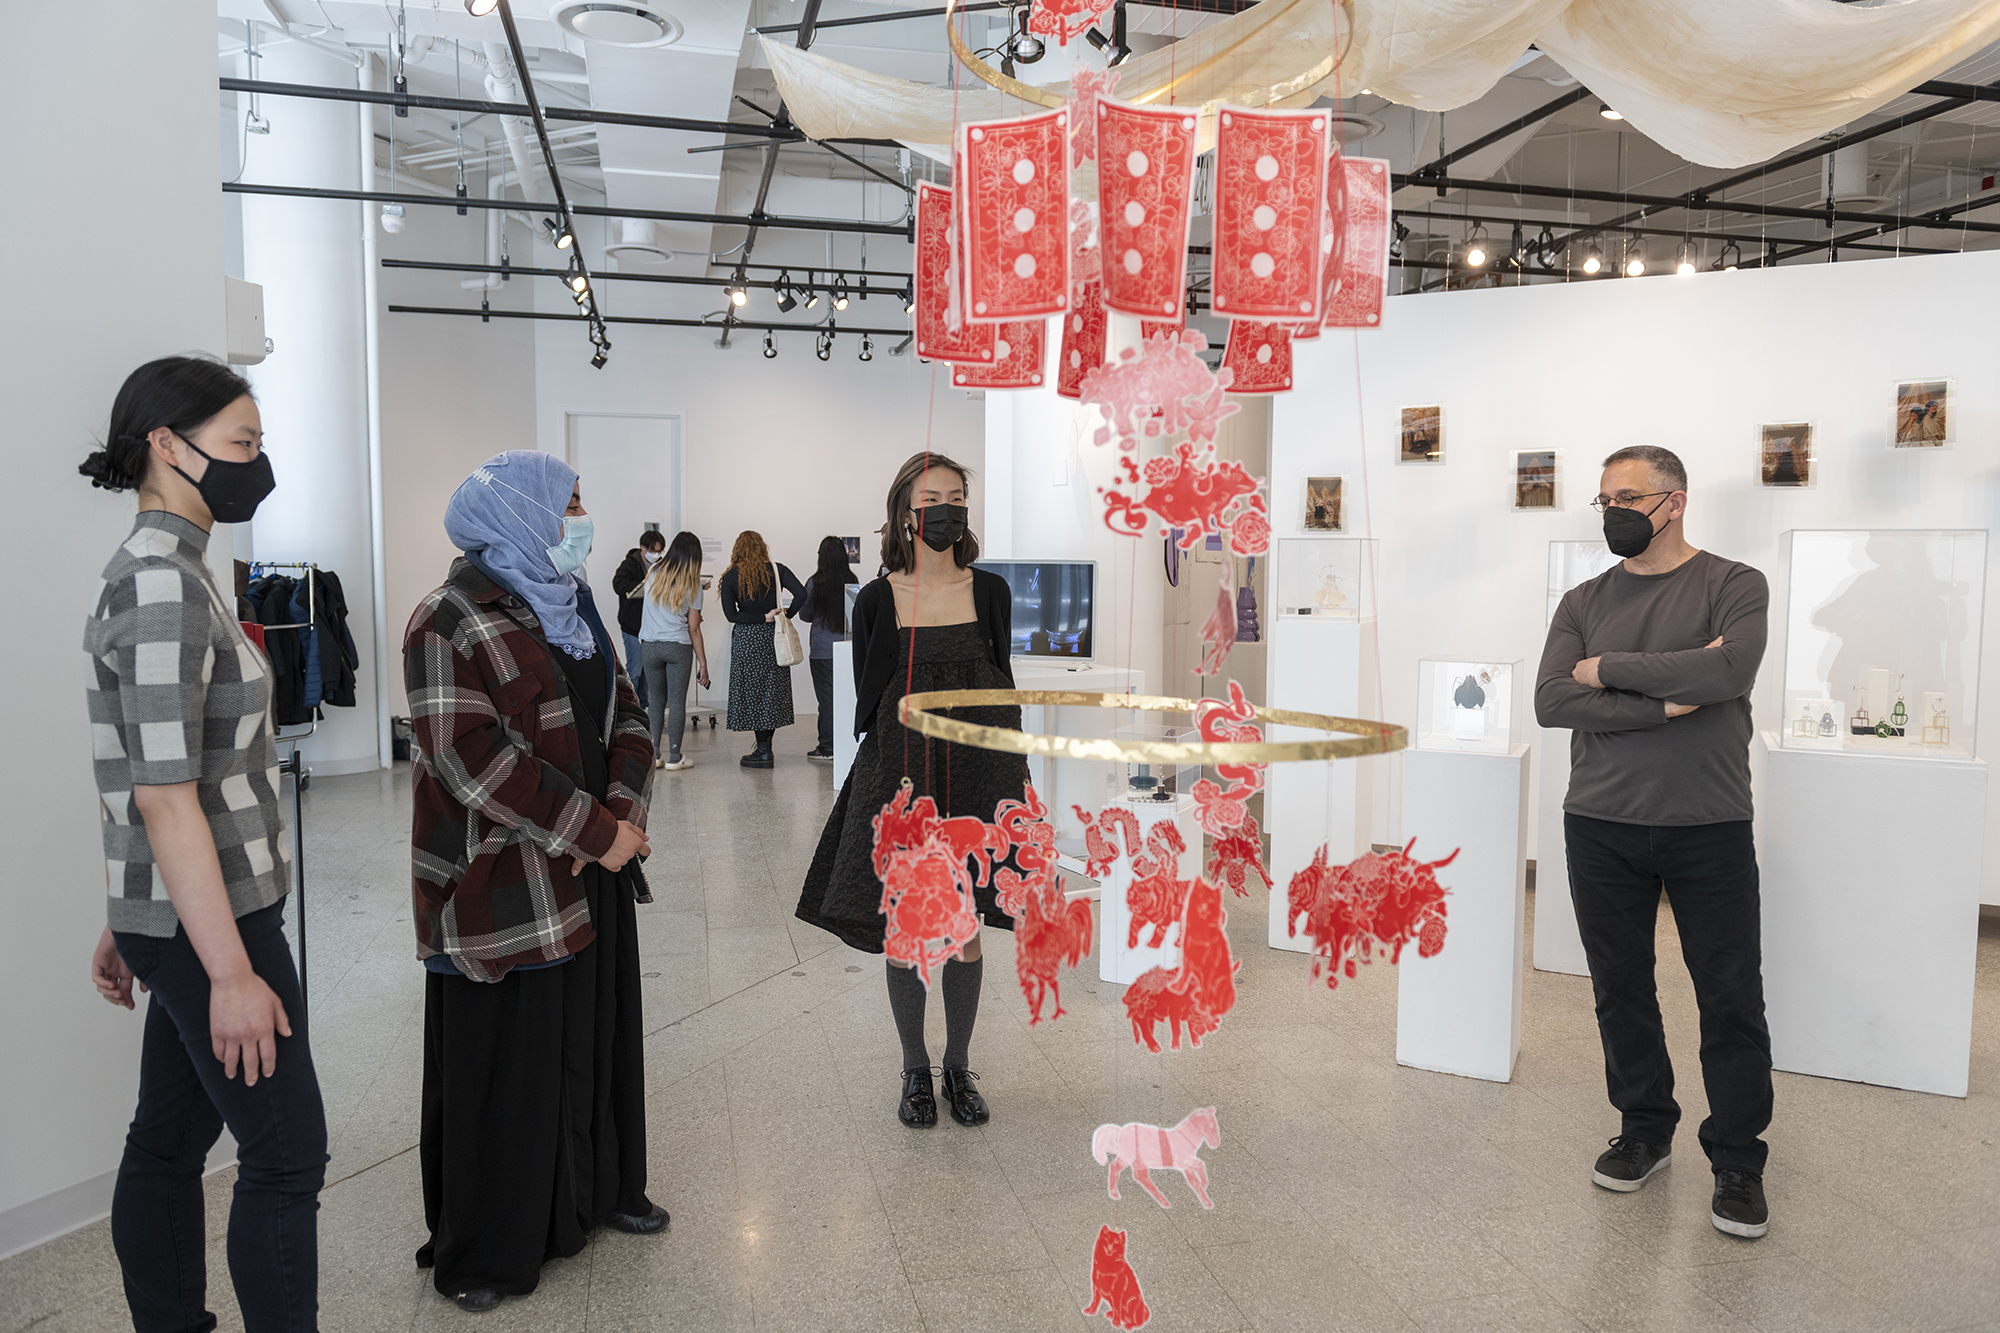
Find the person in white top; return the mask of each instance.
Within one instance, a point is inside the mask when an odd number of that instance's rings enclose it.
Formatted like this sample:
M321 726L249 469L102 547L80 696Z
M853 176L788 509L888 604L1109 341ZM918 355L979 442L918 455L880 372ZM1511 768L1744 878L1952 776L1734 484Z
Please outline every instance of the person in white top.
M682 531L671 540L663 558L653 563L644 583L639 637L641 664L645 676L654 746L659 767L675 772L693 766L682 754L686 693L691 674L707 689L710 681L701 626L701 543L693 533ZM667 732L668 748L662 749L660 743L663 729Z

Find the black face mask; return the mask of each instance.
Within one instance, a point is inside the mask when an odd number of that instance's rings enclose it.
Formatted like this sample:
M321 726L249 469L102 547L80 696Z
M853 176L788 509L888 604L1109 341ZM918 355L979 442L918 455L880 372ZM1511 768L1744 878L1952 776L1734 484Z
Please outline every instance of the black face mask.
M920 535L925 544L935 551L942 552L954 546L966 532L969 511L967 505L935 504L916 510L920 521Z
M1650 522L1651 517L1670 497L1664 497L1650 510L1643 512L1634 509L1614 506L1607 509L1602 517L1606 543L1613 554L1623 558L1634 558L1644 553L1657 535Z
M197 480L178 468L173 469L193 484L216 521L227 523L246 522L253 516L260 503L275 487L273 472L267 455L260 449L256 458L248 463L217 460L186 440L188 447L209 461L202 478Z

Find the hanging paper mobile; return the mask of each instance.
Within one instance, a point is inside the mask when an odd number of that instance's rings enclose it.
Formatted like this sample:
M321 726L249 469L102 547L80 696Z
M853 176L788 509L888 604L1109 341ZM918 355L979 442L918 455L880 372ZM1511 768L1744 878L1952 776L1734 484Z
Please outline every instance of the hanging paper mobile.
M1035 319L1066 310L1069 300L1070 211L1067 189L1067 111L1059 109L1037 117L970 123L961 127L955 184L966 193L960 207L960 253L964 261L965 318L978 324Z
M1200 1047L1201 1037L1213 1031L1236 1003L1235 962L1225 933L1226 914L1218 888L1199 878L1190 886L1181 918L1181 964L1176 971L1155 966L1144 973L1128 988L1124 1001L1136 1039L1156 1054L1161 1050L1154 1031L1161 1021L1168 1025L1170 1049L1179 1049L1183 1027L1192 1045Z
M1241 409L1223 398L1231 378L1211 372L1199 354L1208 347L1205 336L1198 331L1163 333L1145 338L1140 349L1122 348L1118 361L1107 363L1082 381L1082 397L1102 410L1107 422L1096 430L1093 441L1100 446L1116 437L1121 450L1134 451L1142 438L1156 439L1187 431L1190 443L1212 442L1221 421Z
M1201 1146L1220 1147L1220 1138L1215 1106L1197 1108L1171 1129L1145 1123L1103 1124L1092 1135L1092 1153L1098 1164L1109 1164L1108 1191L1110 1199L1119 1200L1118 1177L1129 1167L1134 1180L1165 1210L1171 1203L1150 1178L1150 1170L1178 1171L1206 1210L1215 1207L1207 1192L1207 1170L1199 1154Z
M1438 884L1433 872L1454 860L1459 849L1436 862L1418 863L1408 857L1413 841L1402 850L1385 854L1367 853L1346 866L1330 866L1324 844L1308 867L1294 875L1288 887L1287 931L1296 938L1301 916L1314 943L1313 978L1325 977L1329 988L1336 988L1342 971L1349 979L1357 976L1357 964L1371 962L1378 953L1386 953L1392 965L1399 962L1403 946L1415 941L1421 958L1435 956L1446 942L1446 890Z
M1210 534L1228 534L1230 550L1237 555L1263 554L1269 547L1269 525L1258 483L1237 460L1216 461L1212 446L1203 448L1198 456L1194 444L1184 441L1171 453L1148 460L1142 470L1128 454L1119 460L1130 482L1144 481L1148 489L1129 495L1115 488L1104 488L1107 527L1124 535L1139 536L1152 529L1162 535L1169 529L1180 528L1182 549L1191 549Z
M1045 358L1045 324L1042 319L990 326L996 329L995 359L992 364L955 363L953 367L953 382L956 387L1005 389L1032 388L1042 383Z
M1236 641L1237 618L1227 585L1219 585L1216 605L1204 623L1201 633L1204 650L1203 660L1195 669L1198 675L1212 676L1219 674Z
M1086 378L1104 365L1109 321L1101 299L1101 283L1092 280L1079 288L1071 307L1064 319L1057 378L1057 395L1072 399L1081 399Z
M1324 292L1322 239L1328 164L1327 115L1326 111L1257 111L1225 106L1219 110L1214 165L1215 193L1211 301L1216 314L1230 319L1316 321L1321 317Z
M1178 315L1184 287L1195 156L1196 115L1187 109L1143 108L1100 98L1097 103L1097 146L1101 234L1100 249L1107 308L1123 313L1156 319Z
M1102 881L1121 857L1130 856L1132 879L1126 893L1130 917L1127 948L1138 949L1140 933L1149 926L1154 934L1145 947L1158 949L1179 917L1188 892L1188 882L1175 877L1180 855L1186 851L1186 843L1174 822L1163 820L1150 826L1142 846L1137 816L1129 809L1114 805L1104 809L1094 818L1080 806L1071 807L1083 825L1089 857L1086 874ZM1123 835L1123 848L1108 835L1115 832Z
M1211 835L1210 857L1203 873L1212 882L1230 888L1236 897L1246 897L1250 892L1248 884L1251 874L1261 879L1266 890L1274 886L1272 879L1264 865L1261 832L1257 819L1245 809L1239 823L1224 833Z
M915 315L916 348L919 356L934 360L990 363L995 359L996 335L992 325L961 324L955 329L948 324L947 309L950 300L953 215L951 189L919 181L916 200Z
M1100 1228L1093 1252L1091 1266L1091 1303L1082 1312L1087 1315L1099 1313L1100 1308L1111 1323L1122 1330L1136 1330L1149 1321L1151 1312L1145 1301L1137 1276L1126 1258L1127 1233L1106 1226Z
M1339 232L1327 269L1323 324L1327 327L1379 328L1382 320L1390 254L1390 163L1385 159L1342 157L1336 159L1332 187L1334 201L1333 220Z
M1285 325L1240 319L1231 324L1222 365L1233 376L1229 391L1234 394L1273 393L1287 391L1293 386L1292 336Z

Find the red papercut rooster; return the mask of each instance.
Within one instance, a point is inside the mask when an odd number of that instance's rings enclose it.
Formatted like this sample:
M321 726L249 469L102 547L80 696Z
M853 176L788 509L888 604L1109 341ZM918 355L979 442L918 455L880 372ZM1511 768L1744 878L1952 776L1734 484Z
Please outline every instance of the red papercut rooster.
M1365 854L1346 866L1329 866L1325 845L1317 851L1311 864L1293 876L1288 887L1288 933L1297 936L1301 915L1314 944L1313 979L1325 976L1329 988L1336 988L1342 971L1349 979L1357 976L1357 965L1386 952L1392 965L1399 962L1402 948L1414 940L1420 957L1432 957L1442 949L1446 935L1446 894L1432 872L1452 862L1459 849L1436 862L1418 863L1408 856L1414 840L1399 852Z

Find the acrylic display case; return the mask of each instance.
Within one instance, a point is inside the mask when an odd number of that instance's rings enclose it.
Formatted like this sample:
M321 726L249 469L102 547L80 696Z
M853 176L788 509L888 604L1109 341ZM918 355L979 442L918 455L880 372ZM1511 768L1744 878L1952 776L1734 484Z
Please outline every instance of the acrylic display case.
M1778 732L1781 747L1909 757L1974 758L1987 536L1986 530L1793 530L1782 536L1788 582L1785 606L1783 719Z
M1602 540L1586 541L1553 541L1549 542L1547 602L1544 623L1551 623L1562 597L1571 589L1607 571L1621 562L1621 558L1613 554Z
M1280 538L1273 542L1276 550L1271 614L1276 618L1373 620L1374 540L1368 539L1329 537Z
M1105 802L1119 801L1168 803L1190 794L1202 771L1199 764L1152 764L1127 761L1105 765L1107 780ZM1168 741L1196 742L1201 738L1193 726L1184 722L1143 724L1114 728L1111 738L1123 742Z
M1412 744L1421 749L1505 754L1521 740L1526 673L1523 661L1497 662L1450 659L1422 659L1419 664L1418 717Z

